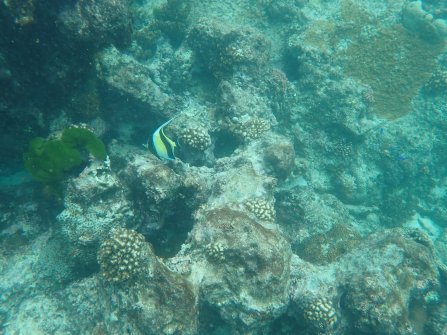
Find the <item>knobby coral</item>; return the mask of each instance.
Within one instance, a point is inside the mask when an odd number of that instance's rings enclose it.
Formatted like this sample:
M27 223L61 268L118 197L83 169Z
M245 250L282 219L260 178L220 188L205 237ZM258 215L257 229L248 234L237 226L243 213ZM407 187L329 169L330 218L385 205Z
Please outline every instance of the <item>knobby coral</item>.
M142 260L144 252L143 250L146 243L143 235L140 234L134 231L123 228L119 228L112 231L111 237L102 244L98 253L97 258L101 268L101 272L105 279L111 282L122 282L131 279L141 272L143 262Z

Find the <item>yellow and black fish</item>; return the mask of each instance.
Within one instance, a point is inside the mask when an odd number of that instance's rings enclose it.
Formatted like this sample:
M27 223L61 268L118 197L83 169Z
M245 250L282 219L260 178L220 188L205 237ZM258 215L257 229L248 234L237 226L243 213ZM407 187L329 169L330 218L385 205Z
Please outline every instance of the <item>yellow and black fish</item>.
M164 128L176 117L174 117L169 120L156 129L152 136L148 141L147 146L148 148L152 148L155 155L159 158L163 160L175 160L176 158L175 154L175 150L177 146L175 142L168 137L164 132Z

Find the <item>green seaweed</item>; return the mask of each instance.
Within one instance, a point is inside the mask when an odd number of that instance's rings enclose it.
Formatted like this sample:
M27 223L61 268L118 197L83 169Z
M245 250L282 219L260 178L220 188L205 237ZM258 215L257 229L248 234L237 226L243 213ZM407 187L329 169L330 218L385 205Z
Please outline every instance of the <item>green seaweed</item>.
M72 127L64 130L61 137L56 139L45 139L38 136L30 141L28 151L24 153L23 157L25 168L30 172L34 179L45 184L54 184L64 179L69 172L78 167L85 161L80 150L85 150L91 154L96 158L102 160L106 159L106 152L104 144L90 130L83 128Z
M72 127L65 130L62 135L62 141L69 146L79 148L84 148L96 158L103 161L106 157L106 152L105 147L102 141L96 137L94 133L87 129L83 128Z

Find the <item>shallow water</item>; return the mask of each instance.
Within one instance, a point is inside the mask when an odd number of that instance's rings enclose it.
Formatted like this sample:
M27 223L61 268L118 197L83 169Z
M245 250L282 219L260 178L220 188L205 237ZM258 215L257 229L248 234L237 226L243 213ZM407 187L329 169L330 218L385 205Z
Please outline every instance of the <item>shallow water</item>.
M443 1L266 0L202 1L106 0L51 2L5 1L0 4L0 108L1 114L0 217L0 334L270 334L338 334L447 335L447 141L445 135L447 127L447 3Z

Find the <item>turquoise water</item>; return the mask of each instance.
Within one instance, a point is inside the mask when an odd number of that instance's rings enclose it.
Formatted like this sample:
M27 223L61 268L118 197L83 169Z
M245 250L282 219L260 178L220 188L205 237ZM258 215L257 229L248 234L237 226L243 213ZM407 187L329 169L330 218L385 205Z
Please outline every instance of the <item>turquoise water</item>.
M447 53L447 1L263 0L217 1L145 0L3 1L0 5L0 109L1 113L0 210L0 334L19 334L256 335L447 335Z

